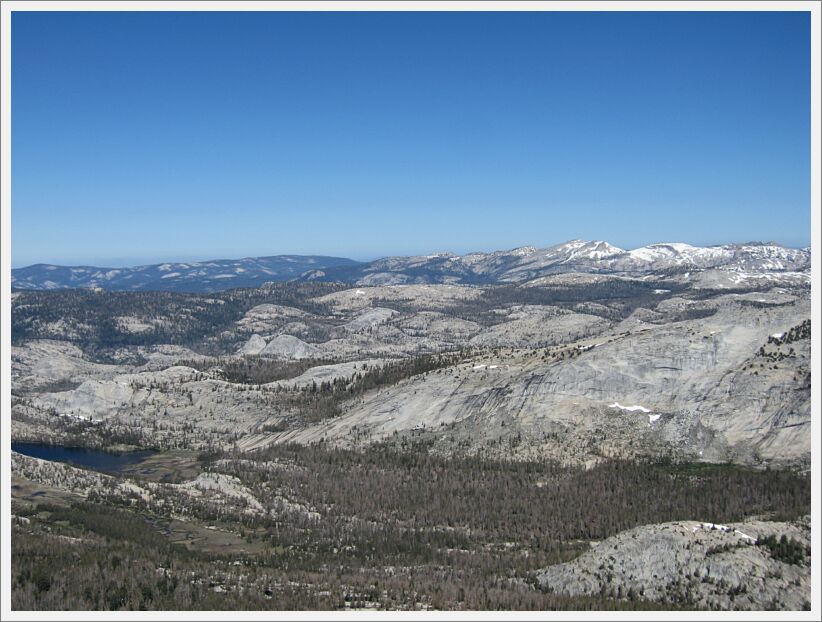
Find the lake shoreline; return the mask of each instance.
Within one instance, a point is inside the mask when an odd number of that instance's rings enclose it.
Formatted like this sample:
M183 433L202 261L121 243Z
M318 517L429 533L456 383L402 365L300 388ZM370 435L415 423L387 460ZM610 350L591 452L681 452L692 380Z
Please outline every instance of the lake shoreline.
M73 446L42 442L18 441L11 440L11 450L21 454L40 459L63 463L109 473L118 473L123 469L133 465L138 465L158 453L155 449L138 449L134 451L117 452L109 451L105 449Z

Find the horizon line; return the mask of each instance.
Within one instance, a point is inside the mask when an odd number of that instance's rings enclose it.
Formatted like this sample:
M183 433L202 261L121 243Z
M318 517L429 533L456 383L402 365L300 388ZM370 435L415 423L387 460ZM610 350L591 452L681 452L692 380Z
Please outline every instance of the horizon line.
M342 255L306 252L308 253L253 254L236 257L211 257L204 259L188 259L141 261L135 258L133 263L114 261L117 265L103 265L103 261L96 265L91 262L76 262L56 263L41 261L15 266L15 262L11 261L11 271L20 270L37 266L78 267L104 269L136 269L161 264L173 264L198 263L218 261L240 261L254 259L277 257L322 257L348 260L358 263L368 263L394 257L421 257L431 255L448 255L459 257L478 253L511 252L525 248L546 249L574 242L595 243L605 243L627 252L651 246L682 244L697 248L711 248L738 245L773 245L800 250L811 250L811 242L796 246L774 241L751 240L739 242L733 241L702 245L679 241L652 242L630 248L618 246L602 239L587 240L580 238L573 238L545 246L526 244L503 249L498 248L490 250L476 250L459 253L451 251L436 251L405 254L390 254L378 255L365 259L355 259Z

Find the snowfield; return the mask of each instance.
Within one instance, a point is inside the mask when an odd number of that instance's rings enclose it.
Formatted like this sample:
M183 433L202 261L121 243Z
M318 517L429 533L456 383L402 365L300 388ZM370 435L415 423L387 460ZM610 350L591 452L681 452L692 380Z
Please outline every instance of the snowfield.
M617 402L612 403L614 404L609 405L609 408L615 408L630 412L637 412L637 411L645 413L651 413L650 409L648 409L642 406L637 405L631 406L623 406Z

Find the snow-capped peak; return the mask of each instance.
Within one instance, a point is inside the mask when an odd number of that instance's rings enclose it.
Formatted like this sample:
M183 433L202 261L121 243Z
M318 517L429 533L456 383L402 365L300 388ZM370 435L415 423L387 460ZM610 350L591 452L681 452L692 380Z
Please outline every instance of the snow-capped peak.
M599 260L623 254L625 251L604 241L597 241L585 242L580 240L576 240L566 244L567 256L561 263L565 263L583 260Z
M682 243L655 243L629 251L630 258L639 262L650 263L662 262L666 264L702 266L725 260L730 260L733 256L733 251L725 247L697 247Z

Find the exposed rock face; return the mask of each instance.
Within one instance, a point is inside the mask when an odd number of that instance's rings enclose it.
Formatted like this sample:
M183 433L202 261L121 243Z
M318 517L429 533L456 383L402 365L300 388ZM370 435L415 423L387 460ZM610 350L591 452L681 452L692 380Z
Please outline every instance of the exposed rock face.
M339 312L346 312L372 306L375 300L390 301L413 302L423 310L446 310L455 303L472 300L482 296L483 290L479 288L454 285L410 285L400 286L358 287L326 295L317 299L318 302L331 304Z
M414 377L388 390L368 395L337 420L286 434L286 440L309 442L323 438L347 442L351 438L377 440L422 426L432 431L443 425L456 426L453 433L475 448L489 441L516 435L524 436L515 453L570 458L569 450L579 458L673 453L688 458L749 463L805 461L810 451L809 339L799 339L789 344L771 345L760 355L770 336L798 323L810 312L806 302L775 298L773 304L751 306L733 296L719 300L713 316L684 322L663 322L670 309L665 306L657 324L641 323L633 332L620 331L621 326L549 353L524 351L503 356L481 357L440 373ZM526 343L531 336L516 319L492 328L513 343ZM607 408L615 402L643 407L634 412ZM489 333L483 332L471 340L472 345Z
M269 388L281 387L286 388L302 388L314 384L318 385L324 382L331 382L338 379L349 379L356 373L382 366L386 363L386 359L367 359L369 360L316 366L311 368L304 373L294 378L272 382L265 386Z
M412 280L407 275L390 272L374 272L357 280L357 285L368 286L375 286L398 285L405 284Z
M124 361L115 365L90 362L67 329L53 333L63 338L32 340L13 348L14 389L22 397L15 410L26 423L27 438L36 425L49 425L48 413L116 422L183 443L237 443L244 448L278 442L328 442L349 447L423 433L438 452L489 452L497 456L554 458L569 463L587 463L609 457L627 458L657 456L758 465L782 463L807 465L810 455L810 326L798 331L810 318L809 289L803 286L739 290L706 290L672 277L660 283L623 276L571 272L518 285L487 287L452 285L359 286L302 301L291 292L273 299L303 306L255 303L231 318L203 347L159 344L106 351L109 360ZM212 351L225 346L222 358L261 356L264 361L237 361L240 366L278 365L287 370L290 360L324 359L320 367L292 366L294 377L259 388L229 383L221 373L174 372L181 361L205 372L226 362L194 351ZM450 367L348 391L362 363L460 351ZM304 403L277 391L336 381L335 405L310 416L300 416ZM26 299L61 294L23 294L15 297L15 313L26 314ZM559 254L577 263L583 260L579 244ZM65 326L76 328L85 315L66 316ZM196 421L205 427L191 435L179 432ZM217 304L217 297L197 297L198 306ZM37 335L52 335L45 324L38 324ZM617 253L613 249L598 247L583 252ZM161 304L151 308L170 318ZM185 316L187 296L177 313ZM534 254L522 248L520 259ZM37 316L51 322L53 313Z
M299 339L290 335L279 335L271 340L258 354L268 356L273 356L288 359L293 359L310 358L316 356L319 352L318 348Z
M266 342L259 334L253 334L243 346L239 349L239 354L244 355L256 355L261 353L266 348Z
M182 383L194 379L198 372L191 368L183 366L173 366L159 372L119 375L107 380L94 379L85 381L75 390L45 394L37 398L36 402L53 409L59 414L66 414L98 420L106 418L138 399L141 394L145 394L145 399L150 401L151 387L156 385Z
M63 393L56 393L49 396L44 396L43 401L50 404L60 414L70 413L76 416L93 419L112 412L131 399L134 392L127 382L119 379L109 381L97 380L88 380L75 390Z
M281 305L269 304L263 304L254 307L247 312L242 319L237 322L238 329L257 333L272 333L284 324L295 320L304 318L311 315L298 309Z
M568 313L552 308L529 305L516 310L506 316L506 321L483 331L468 341L469 345L493 347L524 347L537 348L565 343L601 333L611 326L611 323L599 317L584 314Z
M352 320L344 324L343 328L352 332L358 332L364 329L371 328L385 322L398 313L394 309L375 307L360 314Z
M51 387L62 384L67 388L77 385L90 378L110 377L123 371L122 367L91 362L85 359L80 348L66 341L50 340L31 341L23 346L12 346L11 357L12 376L15 387L19 390L57 390Z
M272 407L271 396L256 386L237 391L237 386L185 366L174 366L158 372L145 372L119 375L107 380L90 380L73 390L38 395L16 409L17 414L45 429L49 429L67 421L89 421L111 425L124 425L150 435L156 443L176 448L192 429L196 431L186 442L186 446L197 449L213 443L221 444L232 438L255 434L263 424L280 422L284 412ZM36 438L35 430L30 426L24 429L26 438Z
M427 337L441 341L452 342L459 342L467 340L482 330L481 326L475 322L457 317L451 317L444 313L429 311L423 311L400 319L396 325L408 335L414 337Z
M546 568L537 574L540 585L555 592L574 596L601 594L681 604L697 608L760 610L769 608L799 610L809 605L810 597L810 559L797 565L775 559L767 547L754 543L771 535L793 539L803 547L810 547L810 516L803 521L792 523L751 521L730 525L686 521L643 526L604 540L574 561Z

